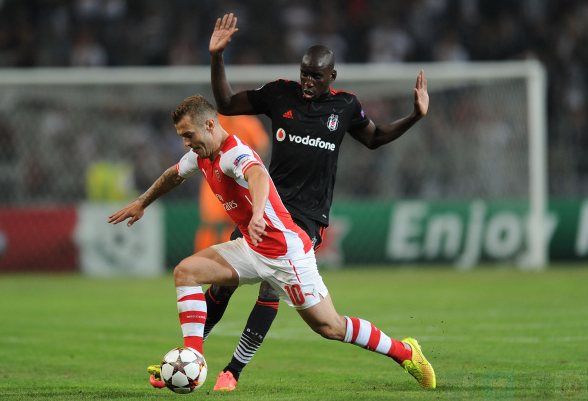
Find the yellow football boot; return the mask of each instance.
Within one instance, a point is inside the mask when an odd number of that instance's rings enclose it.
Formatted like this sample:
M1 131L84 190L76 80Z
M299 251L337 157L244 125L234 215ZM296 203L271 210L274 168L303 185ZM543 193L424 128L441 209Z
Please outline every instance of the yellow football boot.
M408 344L412 347L412 358L409 360L405 360L401 365L407 373L411 374L417 381L421 387L428 388L436 388L436 380L435 373L431 365L424 356L421 350L419 343L414 338L406 338L401 341Z

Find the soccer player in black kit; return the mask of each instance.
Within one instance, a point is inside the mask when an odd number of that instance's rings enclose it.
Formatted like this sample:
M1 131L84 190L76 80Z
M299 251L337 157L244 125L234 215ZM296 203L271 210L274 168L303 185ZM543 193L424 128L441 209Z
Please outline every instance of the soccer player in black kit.
M210 42L212 88L219 112L224 115L257 114L266 114L272 121L272 150L269 172L284 204L294 220L309 236L314 243L315 251L320 247L324 230L328 225L336 174L337 160L341 143L346 133L370 149L375 149L398 138L427 113L429 101L426 78L422 69L418 75L414 92L414 110L410 115L389 124L377 125L366 116L358 99L354 94L335 90L330 87L337 77L333 53L324 46L312 46L303 56L300 68L300 83L286 80L271 81L258 89L233 93L225 73L223 54L237 28L237 18L230 14L217 20ZM259 297L249 317L244 331L230 363L219 375L214 390L221 391L233 391L240 374L261 344L277 313L279 295L264 281L260 286ZM205 293L208 312L204 333L205 339L214 326L221 318L236 287L224 287L213 285ZM231 239L241 236L237 229Z

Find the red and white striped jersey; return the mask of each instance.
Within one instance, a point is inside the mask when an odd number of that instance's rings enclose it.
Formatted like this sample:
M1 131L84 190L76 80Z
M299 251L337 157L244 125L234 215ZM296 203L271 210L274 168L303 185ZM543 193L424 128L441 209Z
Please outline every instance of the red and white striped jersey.
M291 259L305 254L312 249L312 244L307 234L295 224L283 204L271 179L269 197L265 207L264 218L267 225L266 230L267 234L257 247L253 246L248 230L248 225L252 215L252 204L248 184L244 177L246 172L252 165L259 165L266 169L261 159L247 144L241 141L235 135L230 135L225 141L218 156L212 161L200 158L195 152L191 150L183 156L176 166L176 170L181 177L186 178L200 170L217 198L231 218L238 226L249 246L256 252L266 257Z

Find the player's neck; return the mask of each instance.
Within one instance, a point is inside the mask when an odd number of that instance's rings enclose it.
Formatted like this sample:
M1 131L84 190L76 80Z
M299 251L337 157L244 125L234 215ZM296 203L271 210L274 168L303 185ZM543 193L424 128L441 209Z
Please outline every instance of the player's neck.
M229 136L229 135L224 129L220 128L221 129L216 129L213 133L213 141L216 146L214 151L209 158L210 161L214 161L218 156L225 142Z

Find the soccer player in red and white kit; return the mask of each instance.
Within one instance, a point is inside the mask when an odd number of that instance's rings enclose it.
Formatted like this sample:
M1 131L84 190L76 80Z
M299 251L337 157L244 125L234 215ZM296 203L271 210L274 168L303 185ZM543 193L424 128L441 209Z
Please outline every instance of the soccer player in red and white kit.
M294 307L310 328L325 338L350 343L387 356L403 366L424 387L436 387L434 370L424 357L416 340L409 338L399 341L389 337L366 320L339 315L336 311L328 291L318 271L312 243L307 234L295 224L282 202L259 156L246 144L220 127L215 107L199 94L184 100L171 115L178 134L190 149L178 164L167 169L144 194L135 201L109 216L109 223L117 224L131 218L126 225L131 226L142 217L147 206L182 183L186 178L200 171L227 212L243 233L243 237L204 249L182 260L175 268L174 273L178 310L185 345L203 353L203 334L207 311L202 284L236 286L267 281L287 304Z

